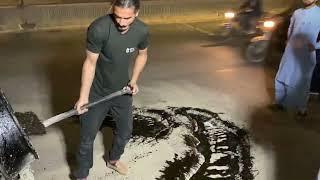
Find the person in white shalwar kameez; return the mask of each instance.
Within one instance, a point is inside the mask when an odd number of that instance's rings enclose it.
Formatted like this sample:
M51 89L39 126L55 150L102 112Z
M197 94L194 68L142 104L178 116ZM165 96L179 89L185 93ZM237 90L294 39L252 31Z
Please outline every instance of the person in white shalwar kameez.
M302 0L305 6L306 7L296 10L292 15L288 32L288 42L281 60L275 80L275 94L276 106L283 108L293 108L298 110L298 114L302 115L306 115L308 96L313 71L316 64L316 59L315 48L317 41L317 37L320 31L320 9L316 4L317 0Z

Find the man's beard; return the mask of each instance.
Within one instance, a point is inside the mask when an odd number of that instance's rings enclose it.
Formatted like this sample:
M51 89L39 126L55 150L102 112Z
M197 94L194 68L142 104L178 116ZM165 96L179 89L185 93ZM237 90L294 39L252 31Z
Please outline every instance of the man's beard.
M119 32L123 32L129 29L125 27L128 27L126 26L119 26L118 24L118 28L117 28Z

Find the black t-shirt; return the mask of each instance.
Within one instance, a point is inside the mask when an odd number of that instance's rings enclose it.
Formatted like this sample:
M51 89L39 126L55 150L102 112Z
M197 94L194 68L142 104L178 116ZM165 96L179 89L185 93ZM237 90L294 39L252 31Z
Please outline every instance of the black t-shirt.
M129 73L128 73L130 61L137 56L137 51L147 48L148 44L148 34L149 34L147 26L141 21L139 19L135 19L128 31L124 34L121 34L118 30L112 18L112 15L106 15L97 19L88 27L87 34L87 50L88 50L94 53L99 53L99 57L97 62L95 75L91 89L91 92L101 96L106 95L121 89L126 86L129 81Z

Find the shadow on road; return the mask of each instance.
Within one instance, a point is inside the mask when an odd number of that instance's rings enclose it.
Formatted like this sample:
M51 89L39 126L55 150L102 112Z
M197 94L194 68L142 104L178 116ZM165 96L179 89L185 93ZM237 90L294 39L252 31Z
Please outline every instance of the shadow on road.
M306 179L315 180L317 175L318 169L320 166L320 144L319 140L320 134L320 125L318 122L316 126L309 126L316 122L316 117L310 117L303 122L296 121L291 115L284 112L272 112L265 107L255 109L250 118L250 133L255 144L262 147L265 151L272 150L274 159L273 165L274 173L268 172L266 173L270 174L270 179L277 180L297 180ZM308 125L308 129L304 128Z
M220 36L213 36L212 35L211 40L215 42L211 44L202 45L201 47L213 47L224 46L241 47L245 45L247 45L247 43L249 43L250 38L246 36L230 36L226 37Z
M81 68L84 57L83 56L83 50L75 48L75 46L68 45L68 43L63 41L72 41L68 39L59 41L51 45L52 50L57 54L49 60L45 60L49 63L46 66L46 71L51 93L51 104L53 114L58 114L69 110L73 107L79 95L81 72ZM66 154L65 156L69 166L70 172L74 169L76 164L75 157L79 144L79 136L80 128L77 117L73 117L62 121L54 125L60 129L63 135L65 143L66 149ZM79 41L74 43L80 43Z

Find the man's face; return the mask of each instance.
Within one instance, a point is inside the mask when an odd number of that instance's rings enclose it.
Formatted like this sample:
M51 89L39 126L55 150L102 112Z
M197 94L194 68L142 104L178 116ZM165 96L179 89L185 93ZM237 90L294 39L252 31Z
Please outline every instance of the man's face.
M314 4L317 0L302 0L302 1L305 6L309 6Z
M113 13L116 24L117 27L120 32L126 32L135 19L135 18L138 14L134 7L130 8L124 8L116 6L114 6L113 9Z

